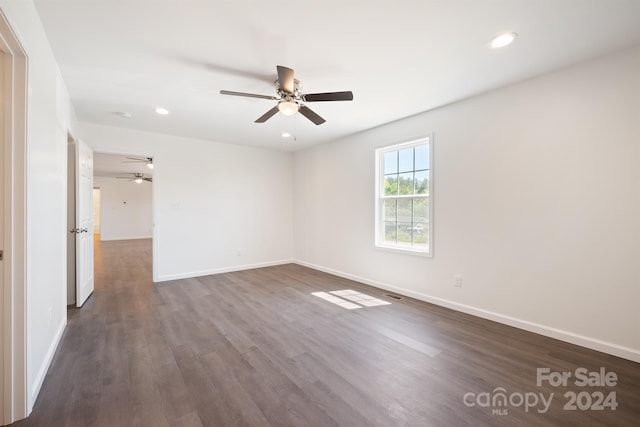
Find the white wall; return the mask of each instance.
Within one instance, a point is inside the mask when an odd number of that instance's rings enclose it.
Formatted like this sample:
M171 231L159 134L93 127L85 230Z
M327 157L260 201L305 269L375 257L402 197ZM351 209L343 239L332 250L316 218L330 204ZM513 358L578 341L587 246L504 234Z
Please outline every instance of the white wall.
M94 176L93 186L100 188L100 240L118 240L152 238L153 221L152 198L152 183L145 181L139 184L132 181L118 179L111 177L102 177Z
M154 280L161 281L290 261L293 257L292 218L292 153L206 141L85 123L81 123L82 133L87 143L97 152L153 156L154 161L153 206L155 227L153 261L154 265Z
M301 263L361 280L419 298L640 361L640 150L640 49L636 48L463 101L337 141L294 154L295 256ZM435 165L434 170L434 258L427 258L374 250L374 149L425 135L434 132ZM453 288L455 274L463 275L463 288Z
M7 17L28 56L28 81L29 85L27 131L27 243L27 275L26 284L27 306L26 310L27 338L27 408L30 412L66 322L66 197L67 133L72 114L67 93L51 50L33 3L27 0L21 1L0 0L0 7Z

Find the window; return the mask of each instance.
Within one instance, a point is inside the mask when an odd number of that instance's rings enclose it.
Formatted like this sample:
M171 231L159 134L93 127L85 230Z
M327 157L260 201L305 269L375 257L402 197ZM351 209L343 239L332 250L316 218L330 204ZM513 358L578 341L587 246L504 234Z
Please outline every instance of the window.
M432 136L418 140L376 150L376 246L426 255L431 255L432 251L432 186L431 182L432 158Z

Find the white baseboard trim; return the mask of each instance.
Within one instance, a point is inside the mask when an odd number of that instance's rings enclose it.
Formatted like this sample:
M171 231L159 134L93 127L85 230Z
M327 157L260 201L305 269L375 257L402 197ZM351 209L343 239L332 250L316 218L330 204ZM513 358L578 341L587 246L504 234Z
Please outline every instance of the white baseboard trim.
M105 241L126 240L131 240L148 239L152 239L152 235L146 236L136 236L116 237L110 237L104 238L101 234L100 239L100 241Z
M49 368L56 350L58 346L64 331L67 324L66 314L60 324L49 347L44 360L31 386L31 392L27 406L27 414L31 413L35 402L45 378L47 372Z
M164 275L159 275L157 282L162 282L166 281L197 277L218 274L267 267L275 266L294 263L294 260L290 259L280 260L234 266L198 271L184 273Z
M640 363L640 350L622 346L590 337L520 319L452 301L404 289L385 283L336 270L300 260L293 260L296 264L379 288L447 308L535 333L552 338Z

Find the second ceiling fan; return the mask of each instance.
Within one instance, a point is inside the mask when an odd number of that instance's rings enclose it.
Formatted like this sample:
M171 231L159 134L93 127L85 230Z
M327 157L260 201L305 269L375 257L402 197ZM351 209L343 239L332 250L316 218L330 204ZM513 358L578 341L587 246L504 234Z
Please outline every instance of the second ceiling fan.
M351 91L306 94L301 93L302 85L298 80L294 78L294 70L283 66L277 66L278 79L275 83L277 96L272 96L231 91L221 90L220 94L272 100L278 101L277 105L272 108L256 120L255 123L263 123L280 111L287 116L293 115L298 112L317 125L324 123L325 119L320 116L304 104L311 102L336 101L353 101L353 94Z
M142 183L143 181L152 182L153 180L152 178L148 177L144 177L144 174L140 173L132 173L132 177L115 177L118 179L126 179L130 181L134 181L137 183Z

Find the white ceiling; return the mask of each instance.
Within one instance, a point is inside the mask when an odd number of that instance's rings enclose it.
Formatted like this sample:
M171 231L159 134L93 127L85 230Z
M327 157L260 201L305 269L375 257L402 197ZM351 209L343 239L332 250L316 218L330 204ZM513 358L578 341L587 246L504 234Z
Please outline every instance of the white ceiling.
M640 0L327 0L314 2L274 0L147 0L124 1L90 0L35 0L79 120L225 142L294 150L381 125L561 67L640 43ZM220 89L273 95L277 64L293 68L306 93L353 90L354 102L315 103L308 105L328 121L317 127L299 114L288 118L278 114L263 125L253 121L276 104L272 101L219 95ZM487 48L490 37L504 31L515 31L520 35L514 44L500 51ZM153 113L156 106L164 106L172 112L165 117ZM284 130L296 134L296 141L279 137ZM116 112L132 113L132 118L119 117Z

